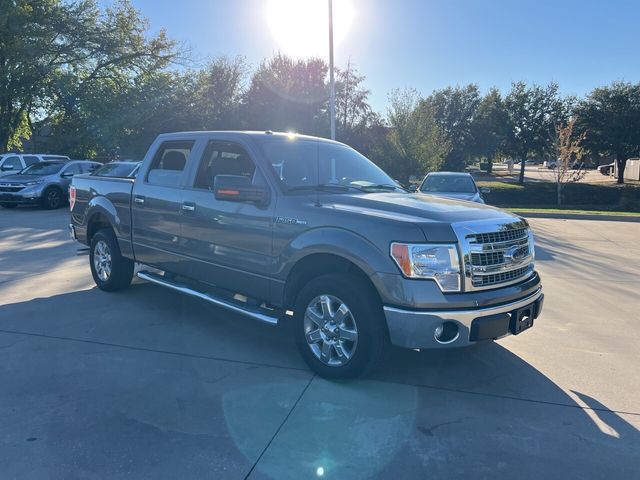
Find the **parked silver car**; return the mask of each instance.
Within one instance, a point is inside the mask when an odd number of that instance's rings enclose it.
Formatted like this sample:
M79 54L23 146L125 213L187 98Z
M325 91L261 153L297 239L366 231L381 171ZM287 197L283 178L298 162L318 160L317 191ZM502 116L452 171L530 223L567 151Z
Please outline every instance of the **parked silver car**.
M471 174L467 173L451 172L432 172L427 175L418 189L418 192L437 196L480 203L485 203L481 193L488 193L489 189L485 188L481 189L478 188Z
M70 161L69 157L61 155L43 154L8 153L0 155L0 177L4 177L10 175L18 173L25 168L35 163L43 161Z
M16 174L0 178L0 206L7 208L14 208L20 204L39 204L48 209L55 209L63 205L68 197L68 191L71 179L74 175L90 173L100 167L100 163L89 161L44 161L33 164Z

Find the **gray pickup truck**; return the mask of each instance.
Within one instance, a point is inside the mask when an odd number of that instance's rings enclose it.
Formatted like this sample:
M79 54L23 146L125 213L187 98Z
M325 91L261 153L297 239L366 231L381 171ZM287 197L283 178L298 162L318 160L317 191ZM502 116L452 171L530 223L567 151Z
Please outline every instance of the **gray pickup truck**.
M160 135L149 149L136 178L75 177L70 192L72 238L90 247L90 268L97 287L110 292L128 287L136 270L140 278L204 300L269 324L288 323L304 359L316 373L326 377L355 377L378 362L389 344L416 349L459 347L522 332L540 315L543 299L540 278L534 268L534 238L525 219L485 205L407 192L373 163L346 145L320 138L266 132L191 132Z

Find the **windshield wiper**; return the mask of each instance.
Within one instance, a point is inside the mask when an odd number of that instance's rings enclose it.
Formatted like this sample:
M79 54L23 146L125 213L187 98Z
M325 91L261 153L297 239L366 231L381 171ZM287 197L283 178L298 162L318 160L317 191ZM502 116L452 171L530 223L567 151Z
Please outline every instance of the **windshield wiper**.
M337 192L335 191L343 192L347 191L352 188L358 188L354 186L335 184L319 184L317 185L307 185L291 187L287 189L288 192L297 191L303 191L307 190L318 191L322 191Z

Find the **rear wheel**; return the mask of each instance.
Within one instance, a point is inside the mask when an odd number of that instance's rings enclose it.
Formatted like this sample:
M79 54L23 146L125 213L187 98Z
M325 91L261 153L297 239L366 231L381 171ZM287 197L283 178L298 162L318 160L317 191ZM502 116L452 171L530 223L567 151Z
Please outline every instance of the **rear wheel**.
M132 281L134 268L134 262L131 260L122 256L115 235L111 229L101 229L91 238L90 257L90 265L93 278L95 283L101 290L108 291L115 291L124 289L128 287Z
M50 187L46 189L41 200L42 206L47 209L56 209L62 206L64 199L62 190L56 187Z
M381 305L373 288L357 276L331 274L315 278L301 290L296 300L294 322L296 342L302 356L311 369L319 375L328 378L346 378L355 377L375 366L382 356L388 341Z

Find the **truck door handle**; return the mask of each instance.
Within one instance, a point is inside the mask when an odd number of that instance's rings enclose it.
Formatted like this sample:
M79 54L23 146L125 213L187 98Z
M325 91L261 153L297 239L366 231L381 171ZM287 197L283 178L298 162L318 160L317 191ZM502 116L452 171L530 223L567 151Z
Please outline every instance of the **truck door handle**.
M182 210L188 212L194 212L196 207L195 208L195 204L188 202L186 202L182 204Z
M138 204L144 204L145 202L145 197L141 196L135 196L134 198L134 202Z

